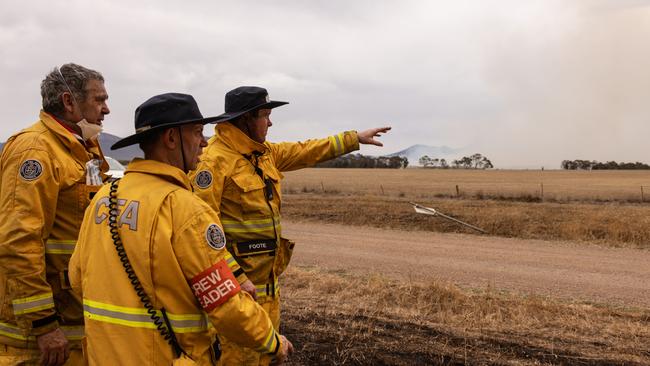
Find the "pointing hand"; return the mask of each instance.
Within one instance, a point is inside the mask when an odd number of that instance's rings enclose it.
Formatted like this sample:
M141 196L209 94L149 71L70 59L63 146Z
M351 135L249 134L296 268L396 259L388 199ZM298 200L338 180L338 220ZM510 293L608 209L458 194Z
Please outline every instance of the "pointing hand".
M378 146L384 146L381 142L373 138L378 137L383 133L387 133L392 127L381 127L379 128L374 128L362 131L357 133L358 137L359 143L364 144L370 144Z

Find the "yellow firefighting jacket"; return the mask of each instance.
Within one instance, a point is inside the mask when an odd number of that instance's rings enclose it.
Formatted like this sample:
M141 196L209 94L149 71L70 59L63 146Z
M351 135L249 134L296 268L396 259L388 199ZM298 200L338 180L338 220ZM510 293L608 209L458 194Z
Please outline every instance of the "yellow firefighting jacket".
M39 122L9 138L3 150L0 164L0 343L27 348L36 347L35 336L43 334L60 326L71 341L79 341L83 335L83 318L81 300L70 290L67 274L68 262L74 248L84 212L90 201L90 197L99 187L86 185L85 163L94 158L104 160L98 144L89 142L87 148L49 114L41 111ZM108 165L104 162L102 171L108 171Z
M213 332L207 331L209 325L239 344L267 353L276 353L281 345L279 337L263 309L246 293L241 290L231 271L239 268L236 262L225 249L226 240L217 215L210 207L192 193L189 178L181 170L157 161L136 159L129 166L118 185L117 194L119 234L133 269L156 310L165 309L181 347L199 364L212 364L210 348ZM109 226L109 206L110 186L106 185L97 193L85 215L78 242L70 263L70 280L75 290L82 291L87 341L86 354L90 365L104 364L135 365L169 365L174 357L171 347L159 333L129 280L114 245Z
M256 143L232 124L226 122L216 126L214 135L209 141L201 156L201 162L191 176L196 193L220 214L227 240L227 247L243 270L235 273L241 284L249 278L256 286L258 301L263 302L279 293L278 277L285 269L290 259L293 243L281 237L281 225L280 220L282 171L297 170L359 149L358 137L355 131L344 132L327 138L294 143Z

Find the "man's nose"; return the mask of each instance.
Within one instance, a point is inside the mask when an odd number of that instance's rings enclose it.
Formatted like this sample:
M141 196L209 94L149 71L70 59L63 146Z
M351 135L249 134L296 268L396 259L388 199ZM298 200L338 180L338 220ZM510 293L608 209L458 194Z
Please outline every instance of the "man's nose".
M107 104L105 104L102 109L102 113L105 114L109 114L110 112L110 110Z

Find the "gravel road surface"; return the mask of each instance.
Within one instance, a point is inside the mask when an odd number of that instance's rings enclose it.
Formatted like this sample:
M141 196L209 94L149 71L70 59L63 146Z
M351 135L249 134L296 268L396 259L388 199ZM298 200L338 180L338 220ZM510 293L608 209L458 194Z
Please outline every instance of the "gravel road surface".
M332 270L344 270L359 273L379 273L395 279L421 281L434 279L452 283L465 288L485 288L489 286L497 291L503 290L520 293L556 297L565 299L645 308L650 307L650 251L634 249L610 248L582 243L514 239L472 235L446 234L418 231L402 231L343 225L283 221L283 235L297 242L292 261L293 265L322 267Z

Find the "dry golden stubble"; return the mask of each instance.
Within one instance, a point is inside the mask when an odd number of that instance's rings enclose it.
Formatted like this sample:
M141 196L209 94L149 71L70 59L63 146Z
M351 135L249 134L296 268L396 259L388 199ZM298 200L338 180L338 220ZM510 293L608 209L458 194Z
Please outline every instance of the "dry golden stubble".
M283 332L296 342L298 351L291 364L355 365L386 364L404 365L423 364L532 364L629 365L650 364L650 311L641 309L626 309L583 303L562 302L551 299L511 293L496 293L489 288L472 292L460 290L452 285L438 282L416 283L389 280L377 275L364 276L330 272L317 268L300 268L292 267L283 280Z

